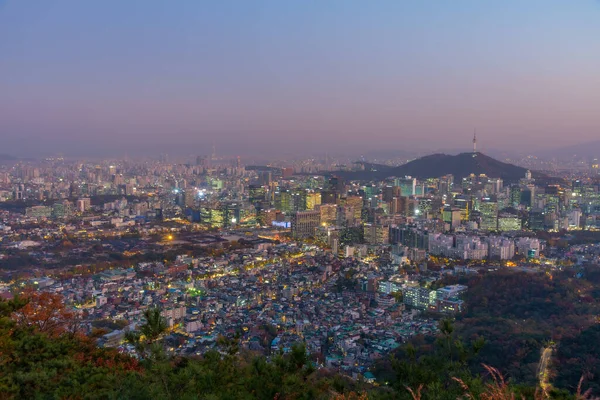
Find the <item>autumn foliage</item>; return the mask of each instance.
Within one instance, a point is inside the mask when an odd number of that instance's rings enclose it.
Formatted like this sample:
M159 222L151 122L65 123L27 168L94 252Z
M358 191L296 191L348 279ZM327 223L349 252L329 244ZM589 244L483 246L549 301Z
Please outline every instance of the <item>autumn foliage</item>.
M105 392L115 392L114 382L141 371L137 360L110 349L102 349L97 347L94 341L83 336L79 331L79 321L76 314L63 304L61 296L56 294L36 292L28 292L10 301L0 301L0 399L59 398L83 398L83 393L90 391ZM91 378L103 376L100 380Z
M12 318L20 329L28 327L37 332L46 334L53 337L66 333L76 333L76 322L75 313L66 307L60 294L44 292L26 291L22 297L28 302L22 307L12 313Z

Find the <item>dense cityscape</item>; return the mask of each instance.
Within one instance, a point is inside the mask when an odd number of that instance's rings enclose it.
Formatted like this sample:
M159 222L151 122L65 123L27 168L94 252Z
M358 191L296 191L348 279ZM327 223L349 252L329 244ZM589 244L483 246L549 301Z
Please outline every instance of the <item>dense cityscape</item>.
M243 165L239 157L226 160L213 154L185 163L170 162L167 155L147 161L117 160L90 162L54 158L38 161L14 160L1 166L1 296L7 300L26 290L55 294L75 313L81 333L98 338L96 344L136 358L144 357L127 336L145 323L148 310L158 309L167 326L163 338L166 352L174 356L199 356L219 348L220 337L238 341L240 348L269 357L290 352L298 343L304 346L317 368L328 368L355 380L376 383L376 365L414 337L436 337L440 321L462 315L467 284L458 284L471 276L508 270L552 276L564 270L577 271L600 262L600 246L585 241L586 236L600 241L600 178L597 161L591 160L588 170L568 171L579 175L578 179L554 177L520 167L522 178L507 181L476 171L465 176L390 176L382 180L350 180L340 177L374 167L362 162L343 168L310 160L292 164ZM473 151L466 155L473 160L484 159L473 137Z
M0 400L600 400L600 57L600 2L593 0L414 1L124 0L0 0Z

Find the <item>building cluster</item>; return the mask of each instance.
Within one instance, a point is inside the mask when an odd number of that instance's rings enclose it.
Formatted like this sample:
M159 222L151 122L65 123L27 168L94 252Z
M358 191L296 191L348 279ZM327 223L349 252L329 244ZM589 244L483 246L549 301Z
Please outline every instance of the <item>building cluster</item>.
M227 162L211 157L198 156L194 162L171 164L165 156L159 161L106 161L97 164L50 159L35 163L21 162L9 168L0 166L0 202L16 203L25 216L36 219L67 220L87 218L102 215L113 215L135 223L179 217L212 229L233 229L256 226L289 228L294 238L303 239L326 233L330 246L341 241L334 232L350 228L361 228L368 244L388 243L390 226L418 220L440 223L442 232L453 231L514 232L524 230L557 230L595 229L600 227L600 194L598 181L591 178L574 179L569 185L535 180L529 171L517 182L505 182L501 179L475 174L459 179L450 175L427 179L404 176L369 182L347 181L327 171L331 166L326 162L293 162L293 166L242 166L239 158Z
M422 310L437 315L461 313L466 286L455 285L433 289L431 285L446 274L472 274L474 265L512 260L523 262L538 260L543 253L561 258L576 257L579 264L598 259L600 252L595 246L576 248L566 254L536 237L536 231L593 230L600 228L600 188L592 177L573 180L568 185L536 181L529 172L515 183L478 174L456 179L450 175L428 179L405 176L372 181L347 181L329 170L347 171L356 168L336 165L328 159L243 167L239 158L226 161L213 155L185 163L172 163L163 155L159 161L110 161L95 163L51 159L0 167L0 273L8 283L0 288L1 293L29 284L43 290L59 293L80 312L86 330L107 329L99 344L136 351L123 342L126 332L142 324L144 311L157 306L169 324L169 350L178 354L200 354L216 347L219 336L238 337L243 348L266 353L289 350L294 343L303 342L320 363L353 375L366 374L371 365L413 335L436 333L436 320L423 317ZM436 258L466 265L428 271L428 262Z
M267 354L290 350L294 344L303 343L309 352L316 355L320 365L336 368L350 375L364 374L372 364L412 336L419 334L435 334L438 322L419 316L420 309L455 314L463 309L459 296L467 287L451 286L432 291L418 285L424 276L402 274L395 265L381 268L371 261L337 257L315 246L299 246L294 243L282 244L256 240L252 246L230 251L218 257L193 257L183 254L171 262L156 261L141 262L130 268L115 268L66 279L39 276L19 283L32 285L40 290L58 293L80 313L84 329L90 334L95 329L109 329L99 340L99 345L119 347L126 351L136 352L125 340L126 333L137 328L144 320L144 310L157 306L170 327L166 339L170 351L176 354L199 354L218 347L217 340L220 336L233 337L238 333L241 347ZM423 291L427 291L427 303L423 299Z
M431 235L427 235L428 241L428 248L429 254L444 257L465 260L483 260L487 259L506 260L510 260L514 258L516 253L522 255L526 258L538 258L543 247L543 245L538 238L524 237L513 238L501 236L488 236L484 237L461 234L446 234L439 233Z

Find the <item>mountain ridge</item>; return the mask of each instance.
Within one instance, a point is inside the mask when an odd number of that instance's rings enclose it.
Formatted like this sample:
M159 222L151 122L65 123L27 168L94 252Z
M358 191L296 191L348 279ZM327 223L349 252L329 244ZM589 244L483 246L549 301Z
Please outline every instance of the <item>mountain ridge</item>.
M451 155L440 153L425 156L396 167L386 167L378 165L365 163L366 169L362 171L335 171L334 174L350 180L366 180L383 179L393 176L412 176L420 179L435 178L451 174L458 180L473 174L484 174L492 178L500 178L508 182L515 182L524 177L528 169L497 160L482 153L461 153L457 155ZM533 178L547 178L547 176L539 172L532 171Z

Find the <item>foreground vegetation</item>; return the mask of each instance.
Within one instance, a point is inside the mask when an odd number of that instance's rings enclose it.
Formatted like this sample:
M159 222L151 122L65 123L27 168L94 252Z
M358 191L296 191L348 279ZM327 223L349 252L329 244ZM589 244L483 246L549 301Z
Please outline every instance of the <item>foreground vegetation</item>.
M555 387L574 392L578 386L581 377L585 376L586 386L600 396L600 341L594 339L598 338L600 307L600 269L596 266L543 273L500 271L468 279L469 290L466 295L467 311L457 319L457 335L470 340L484 336L486 344L471 364L471 369L477 372L483 372L480 364L485 363L499 369L513 382L534 385L538 380L537 370L540 357L540 350L552 342L557 344L557 350L552 361L552 380Z
M352 380L337 373L314 365L300 344L290 352L268 358L240 350L237 338L220 338L218 349L194 358L171 357L165 352L162 341L166 327L157 309L146 311L146 323L127 337L136 346L138 358L97 347L94 338L80 335L76 317L60 302L60 296L44 293L31 293L23 298L0 302L0 399L361 399L514 399L527 398L582 399L597 394L597 378L587 373L598 367L600 329L591 317L597 310L596 298L587 298L596 286L594 270L585 270L583 279L512 273L498 273L470 279L466 314L455 322L442 320L437 338L418 337L391 357L378 363L374 373L380 380L374 384ZM538 388L536 370L541 350L551 339L560 342L553 361L553 388L546 395Z

